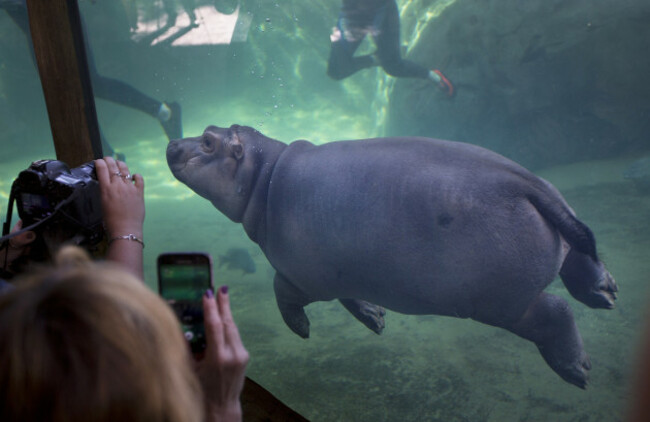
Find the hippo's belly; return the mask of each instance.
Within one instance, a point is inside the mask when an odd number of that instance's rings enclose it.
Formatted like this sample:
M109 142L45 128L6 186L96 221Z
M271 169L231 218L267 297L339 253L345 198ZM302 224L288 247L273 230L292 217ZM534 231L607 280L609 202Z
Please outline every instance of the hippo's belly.
M353 174L339 176L334 168L310 179L303 173L285 175L290 183L276 183L269 192L265 254L275 269L314 301L347 298L362 299L402 313L415 314L435 314L470 317L485 313L508 312L518 316L553 279L559 270L562 257L560 237L526 200L509 198L484 204L476 186L458 189L458 179L452 189L447 188L445 178L422 183L422 178L432 175L419 173L405 179L383 177L378 173L364 180ZM313 177L318 168L312 165L309 175Z

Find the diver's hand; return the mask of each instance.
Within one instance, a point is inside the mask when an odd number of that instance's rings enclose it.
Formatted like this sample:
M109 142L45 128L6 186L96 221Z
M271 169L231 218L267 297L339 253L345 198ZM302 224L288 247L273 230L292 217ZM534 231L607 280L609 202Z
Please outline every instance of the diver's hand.
M196 363L196 370L204 391L206 411L206 421L242 421L242 415L240 396L244 383L246 366L249 360L249 355L242 342L236 325L232 317L226 285L218 290L216 300L211 291L206 292L203 298L204 319L207 345L203 358Z

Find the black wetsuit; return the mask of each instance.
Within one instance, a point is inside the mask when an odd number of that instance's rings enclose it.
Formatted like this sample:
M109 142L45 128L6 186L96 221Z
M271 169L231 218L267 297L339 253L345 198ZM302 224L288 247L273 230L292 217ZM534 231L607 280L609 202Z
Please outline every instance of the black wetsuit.
M427 78L430 70L422 66L402 58L400 50L400 30L399 13L395 0L343 0L337 27L340 32L340 39L332 42L331 47L327 73L331 77L338 80L343 79L362 69L374 66L378 64L391 76L398 77ZM355 52L367 34L372 36L376 49L374 55L353 56Z

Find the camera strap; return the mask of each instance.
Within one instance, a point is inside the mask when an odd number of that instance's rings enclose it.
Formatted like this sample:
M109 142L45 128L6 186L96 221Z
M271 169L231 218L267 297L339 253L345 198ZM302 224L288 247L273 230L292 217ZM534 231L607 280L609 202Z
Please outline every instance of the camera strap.
M15 200L15 196L13 187L12 185L12 189L10 191L9 203L8 204L6 220L3 224L3 229L2 233L3 237L7 234L9 233L9 229L12 215L12 212ZM3 240L0 244L4 243L4 241Z
M11 222L12 212L15 199L14 191L12 188L10 195L6 220L3 225L3 235L0 239L0 248L4 246L4 243L10 239L23 233L34 229L53 218L60 211L62 207L72 202L78 195L77 191L61 202L56 206L51 214L27 227L21 229L13 233L9 233L9 229Z

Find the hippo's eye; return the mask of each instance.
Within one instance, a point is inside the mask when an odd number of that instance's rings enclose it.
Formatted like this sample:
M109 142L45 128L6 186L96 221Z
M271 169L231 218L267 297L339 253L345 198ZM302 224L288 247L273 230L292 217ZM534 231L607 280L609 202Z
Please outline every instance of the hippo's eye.
M204 136L202 140L202 147L206 149L207 150L211 150L213 146L212 140L209 137L205 136Z

